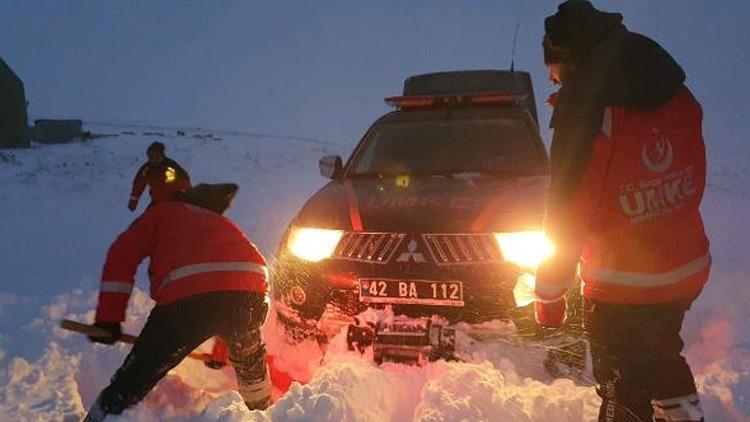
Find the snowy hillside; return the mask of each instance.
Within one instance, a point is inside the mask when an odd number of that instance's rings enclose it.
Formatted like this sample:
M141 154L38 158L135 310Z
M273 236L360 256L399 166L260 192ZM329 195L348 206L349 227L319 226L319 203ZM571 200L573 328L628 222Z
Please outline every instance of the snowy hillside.
M131 181L149 143L158 139L167 145L167 154L185 167L195 182L236 182L241 189L229 214L270 259L284 228L306 198L325 182L317 171L317 159L326 154L347 155L352 146L309 140L236 133L222 133L188 129L178 138L174 129L99 124L86 129L118 136L65 145L39 146L29 150L0 151L0 420L78 420L125 356L129 347L92 345L82 336L61 331L55 327L60 318L92 320L100 271L109 242L136 216L126 209ZM248 412L235 391L232 370L215 371L187 359L164 379L143 403L112 420L128 421L171 420L185 421L304 420L348 421L461 420L577 421L595 419L599 401L592 387L546 378L538 366L539 352L478 346L473 350L471 363L438 362L419 368L388 364L378 367L345 349L343 336L337 337L320 366L295 368L313 373L311 381L305 385L296 384L266 412ZM750 210L750 170L736 165L736 157L709 156L709 186L704 202L707 229L712 242L714 265L710 284L685 321L686 351L696 374L709 421L750 421L750 307L750 234L745 219ZM129 309L125 330L137 334L152 304L146 293L146 279L141 272ZM315 355L315 346L308 345L283 352L288 365L299 354ZM271 321L265 331L270 349L280 350ZM138 213L148 201L143 197Z

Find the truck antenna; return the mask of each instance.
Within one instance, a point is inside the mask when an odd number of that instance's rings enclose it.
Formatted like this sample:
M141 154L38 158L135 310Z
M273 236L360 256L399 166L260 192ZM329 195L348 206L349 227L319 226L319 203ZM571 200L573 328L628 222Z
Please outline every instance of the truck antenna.
M517 20L515 27L513 42L512 51L512 57L511 61L510 70L512 72L514 72L514 65L516 50L517 40L519 29L520 24Z

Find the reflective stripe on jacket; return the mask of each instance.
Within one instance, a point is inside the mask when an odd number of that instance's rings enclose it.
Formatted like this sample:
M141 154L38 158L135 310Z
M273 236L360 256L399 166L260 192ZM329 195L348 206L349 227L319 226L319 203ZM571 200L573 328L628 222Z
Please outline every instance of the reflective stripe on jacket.
M150 295L159 305L164 305L193 295L218 291L247 291L265 294L267 289L267 272L265 260L258 250L232 221L221 215L199 207L179 202L166 202L151 207L124 232L119 236L109 249L103 271L96 321L123 321L137 268L143 258L150 257Z

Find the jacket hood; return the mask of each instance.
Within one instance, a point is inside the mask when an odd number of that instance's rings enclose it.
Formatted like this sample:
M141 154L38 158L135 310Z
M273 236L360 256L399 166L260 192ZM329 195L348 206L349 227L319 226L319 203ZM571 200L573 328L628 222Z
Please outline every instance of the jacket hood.
M643 109L649 109L665 103L672 98L685 81L685 74L682 68L667 51L656 42L649 38L640 34L624 30L615 35L615 43L619 52L614 69L607 83L611 90L608 103L615 106L622 106Z
M238 190L238 185L231 183L225 184L199 184L187 190L174 192L173 197L175 201L187 203L193 205L221 214L223 214L229 207Z

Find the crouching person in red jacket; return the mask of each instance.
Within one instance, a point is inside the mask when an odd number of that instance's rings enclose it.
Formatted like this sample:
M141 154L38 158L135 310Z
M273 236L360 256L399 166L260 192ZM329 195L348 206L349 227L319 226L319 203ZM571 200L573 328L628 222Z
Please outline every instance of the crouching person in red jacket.
M100 421L110 414L118 414L142 400L161 378L206 339L217 335L228 344L229 358L236 372L240 393L249 409L265 409L270 403L270 384L260 328L266 317L267 272L265 259L238 226L222 214L229 206L238 188L235 184L203 185L175 194L175 200L152 206L125 231L110 247L104 267L96 316L96 325L109 331L111 335L102 337L90 337L91 341L112 344L119 336L137 267L144 258L150 258L150 293L156 304L132 350L89 411L86 421Z

